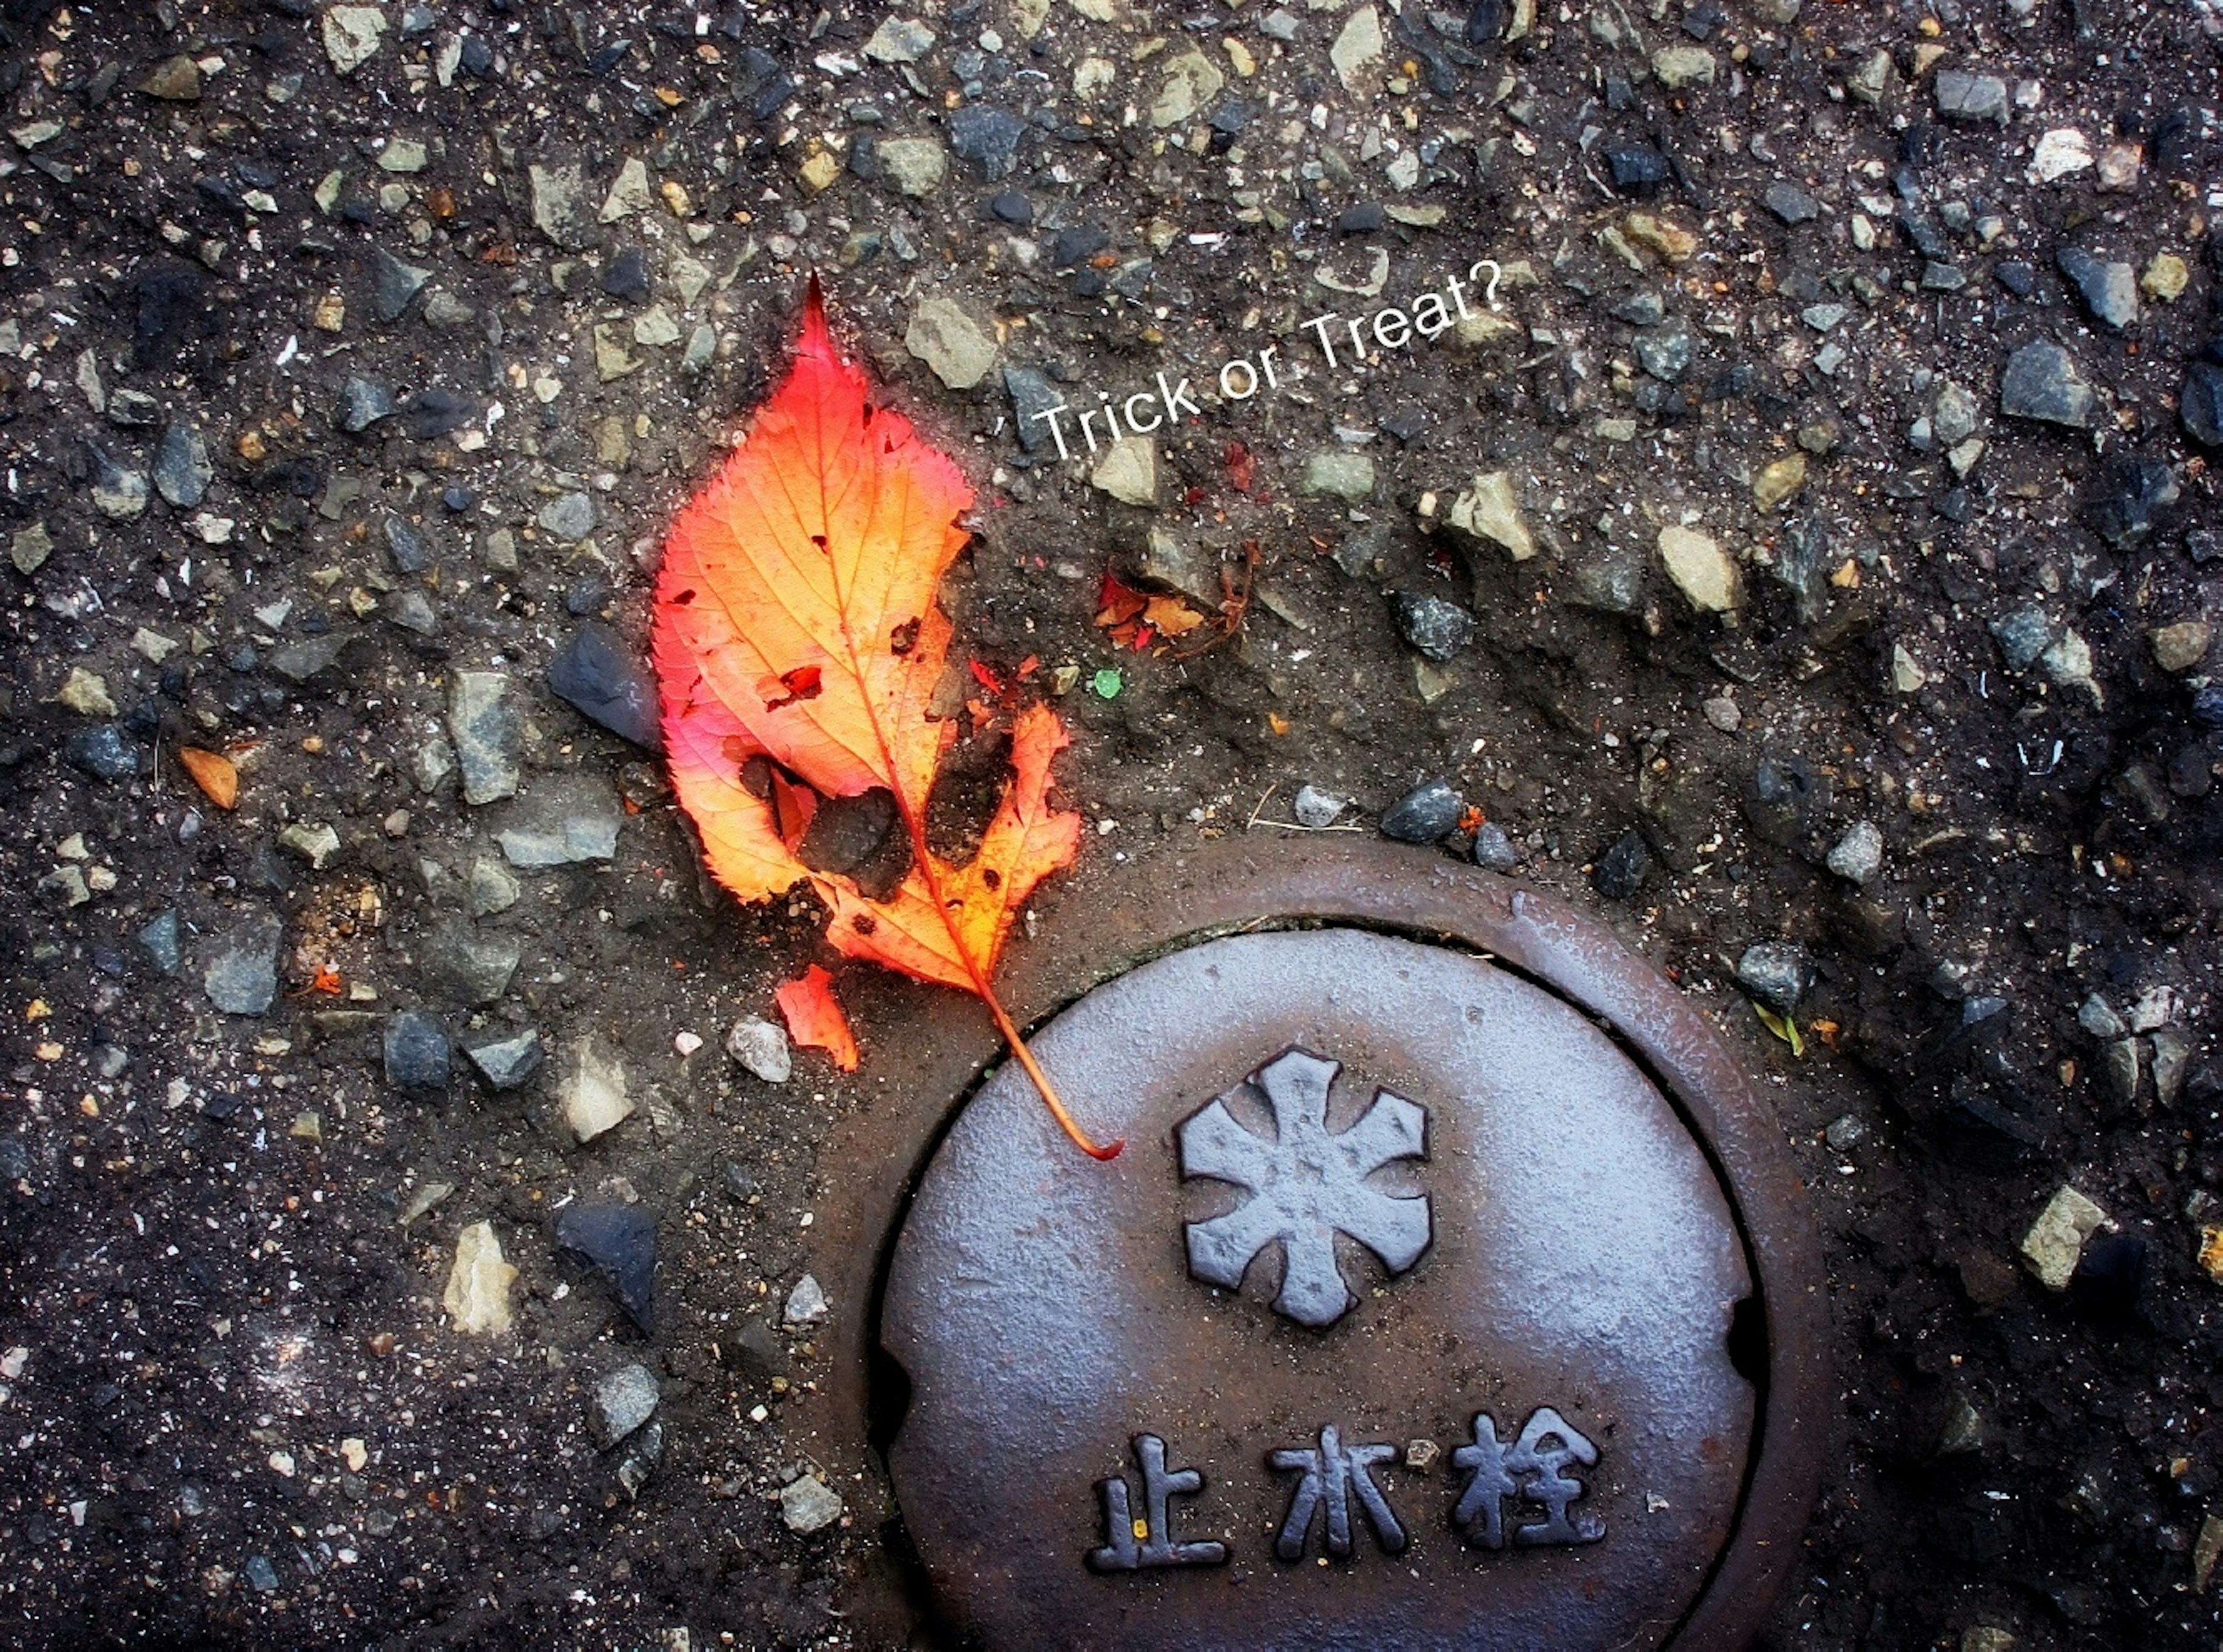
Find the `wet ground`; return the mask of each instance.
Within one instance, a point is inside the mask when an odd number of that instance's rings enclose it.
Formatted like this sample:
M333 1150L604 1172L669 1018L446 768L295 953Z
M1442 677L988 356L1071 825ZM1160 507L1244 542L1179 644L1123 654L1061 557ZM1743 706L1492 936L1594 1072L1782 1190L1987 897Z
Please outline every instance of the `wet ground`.
M775 1084L725 1053L726 1033L823 951L810 901L744 912L708 886L652 753L622 734L661 531L773 381L814 269L841 336L976 489L973 544L944 594L989 731L953 761L992 782L998 694L1052 697L1074 734L1058 777L1090 831L1019 949L1202 839L1318 829L1369 831L1424 782L1457 795L1391 823L1568 895L1674 977L1762 1077L1815 1198L1830 1263L1841 1404L1806 1554L1767 1636L1783 1648L2212 1646L2220 1286L2200 1258L2223 1207L2212 1014L2223 688L2209 682L2223 430L2223 23L2207 3L1620 3L1153 8L1082 0L841 14L736 5L159 5L4 8L0 418L9 597L0 664L0 860L12 1025L0 1122L0 1605L10 1643L870 1645L844 1592L901 1551L862 1465L820 1460L785 1416L818 1383L813 1209L846 1171L821 1147L860 1108L938 1108L874 1031L916 995L860 968L837 972L865 1056L852 1077L803 1051ZM1150 448L1021 415L1158 388L1195 402ZM2026 1257L2025 1237L2064 1186L2097 1209ZM181 766L186 748L225 758L238 795L220 807ZM862 865L879 826L853 818L812 852Z

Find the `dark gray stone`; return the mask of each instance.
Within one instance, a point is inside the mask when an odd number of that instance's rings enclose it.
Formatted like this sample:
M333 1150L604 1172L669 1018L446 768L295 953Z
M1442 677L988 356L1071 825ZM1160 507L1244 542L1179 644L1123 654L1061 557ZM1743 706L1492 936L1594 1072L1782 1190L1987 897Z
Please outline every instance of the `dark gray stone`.
M1746 948L1736 966L1737 983L1747 993L1781 1015L1790 1016L1812 984L1812 964L1804 947L1785 942L1765 942Z
M382 531L391 559L397 571L410 575L421 575L430 567L431 559L425 540L415 528L398 516L388 513L382 522Z
M646 1366L637 1362L622 1366L603 1376L594 1386L589 1427L598 1445L607 1449L629 1435L651 1419L660 1398L658 1380Z
M1653 857L1641 835L1633 830L1625 833L1596 858L1592 873L1592 887L1604 899L1618 901L1631 900L1639 891L1653 869Z
M156 454L152 475L154 487L167 503L179 509L192 509L200 505L215 473L202 437L190 424L176 420L167 428Z
M1435 843L1453 830L1464 809L1461 795L1443 780L1431 780L1410 791L1382 815L1379 826L1383 835L1398 841L1422 845Z
M1519 864L1519 852L1502 827L1494 822L1485 822L1477 830L1472 856L1477 864L1486 870L1502 873L1510 871Z
M203 975L203 987L213 1006L229 1014L259 1015L268 1011L277 993L277 953L282 937L282 925L275 915L258 914L244 919L214 941Z
M400 411L394 395L384 386L357 375L350 375L343 383L334 421L341 429L351 434L358 434Z
M1004 386L1012 403L1017 435L1023 450L1030 454L1055 449L1055 437L1049 422L1042 416L1065 404L1065 393L1044 374L1031 367L1013 367L1004 369Z
M1763 202L1768 210L1787 225L1794 226L1812 221L1820 215L1820 205L1814 197L1798 185L1786 180L1779 180L1770 185L1764 192Z
M589 622L551 663L547 672L550 688L585 716L619 736L652 751L662 749L659 707L656 685L645 663L634 656L614 631L599 622Z
M1604 157L1614 189L1625 196L1645 197L1654 193L1672 175L1666 158L1655 147L1647 144L1627 144L1612 146L1604 151Z
M2129 262L2105 261L2079 248L2062 248L2056 254L2056 266L2075 290L2092 318L2117 331L2138 319L2140 311L2136 272Z
M1024 122L1007 110L982 104L968 104L950 114L947 126L950 152L972 164L985 180L993 182L1009 176L1016 167L1018 149L1028 129Z
M381 600L381 610L382 616L393 624L416 635L429 637L437 634L440 628L439 615L427 594L420 588L411 587L388 594Z
M2055 343L2041 341L2025 345L2012 354L2002 378L2000 391L2001 411L2009 416L2082 428L2088 424L2095 397L2067 351Z
M601 274L600 286L603 293L630 302L644 302L650 294L652 277L646 254L639 248L626 248L612 258Z
M1767 841L1783 847L1804 836L1817 813L1827 801L1828 784L1824 776L1803 757L1768 756L1758 762L1742 803L1747 820L1755 832Z
M2180 419L2187 433L2205 447L2223 447L2223 339L2208 344L2201 357L2188 365L2179 393Z
M536 1029L529 1029L514 1036L467 1046L466 1052L492 1089L503 1092L522 1087L538 1071L544 1060L545 1047Z
M2120 1015L2098 992L2089 994L2080 1007L2078 1014L2079 1025L2090 1035L2106 1043L2125 1038L2130 1030Z
M1466 610L1453 603L1429 595L1403 594L1395 598L1395 614L1399 629L1406 642L1430 660L1448 662L1470 645L1477 631L1473 618Z
M1575 568L1569 599L1574 605L1604 612L1634 616L1641 609L1647 557L1635 545L1608 543L1586 555Z
M608 1279L626 1314L644 1334L654 1334L653 1293L657 1224L654 1216L639 1206L591 1202L573 1204L558 1214L555 1230L557 1245L583 1257Z
M352 631L335 631L292 642L274 652L268 663L272 670L291 681L303 685L331 674L355 637Z
M371 254L374 313L381 323L391 323L399 318L429 279L431 271L404 262L380 248L373 247Z
M64 744L64 755L72 765L90 776L113 783L134 778L140 771L140 751L117 724L105 723L69 735Z
M653 1420L640 1429L627 1442L619 1454L615 1472L618 1481L629 1497L636 1496L660 1463L664 1444L664 1424Z
M1640 366L1646 373L1660 381L1672 384L1679 381L1688 371L1695 356L1695 340L1679 321L1639 335L1634 346Z
M175 975L182 961L179 917L175 910L162 912L138 931L136 939L159 971L165 976Z
M429 985L473 1008L491 1003L501 997L522 956L522 942L514 935L476 930L462 919L450 919L441 922L419 948L418 961Z
M2053 629L2044 612L2035 606L2020 608L1991 622L1987 627L1998 644L2008 669L2018 672L2026 669L2044 650L2052 640Z
M2106 488L2087 507L2086 517L2093 529L2106 543L2119 550L2128 550L2150 536L2159 513L2179 500L2181 491L2174 469L2166 463L2140 461L2109 473Z
M1628 295L1614 304L1612 313L1617 319L1638 326L1654 326L1664 319L1666 312L1663 298L1655 292L1645 291Z
M450 1046L447 1031L437 1019L421 1011L404 1009L388 1015L383 1033L383 1061L387 1083L395 1088L413 1090L444 1090L450 1079Z
M1936 109L1947 119L1965 122L1989 122L2004 126L2010 116L2009 89L2002 78L1955 70L1940 70L1935 77L1934 90Z

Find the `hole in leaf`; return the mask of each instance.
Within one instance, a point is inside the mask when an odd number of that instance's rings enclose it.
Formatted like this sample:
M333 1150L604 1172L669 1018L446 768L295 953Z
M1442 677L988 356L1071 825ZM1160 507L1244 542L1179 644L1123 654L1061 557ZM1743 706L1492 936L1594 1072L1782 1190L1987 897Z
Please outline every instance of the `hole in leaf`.
M910 869L911 857L908 836L901 828L893 796L885 788L877 788L856 796L827 798L819 804L795 852L812 870L848 876L869 899L885 900Z
M822 691L822 668L814 664L796 668L778 676L761 679L757 686L757 692L767 712L778 710L797 701L815 699Z
M981 738L961 741L950 751L929 794L927 813L927 839L933 854L957 864L969 864L976 852L980 840L1000 801L1009 778L1009 735L998 732Z
M922 623L920 619L913 618L894 627L890 635L890 651L899 656L907 656L916 645Z

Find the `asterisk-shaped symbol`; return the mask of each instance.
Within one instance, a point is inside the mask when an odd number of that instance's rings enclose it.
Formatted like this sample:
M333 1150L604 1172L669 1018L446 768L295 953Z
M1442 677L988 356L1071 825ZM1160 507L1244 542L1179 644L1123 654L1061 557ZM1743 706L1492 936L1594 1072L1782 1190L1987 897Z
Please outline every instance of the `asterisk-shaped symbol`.
M1414 1266L1432 1240L1431 1209L1426 1195L1396 1197L1366 1184L1371 1173L1397 1160L1426 1157L1426 1114L1422 1107L1382 1090L1363 1117L1339 1135L1326 1130L1328 1091L1340 1064L1294 1048L1257 1071L1252 1080L1272 1109L1276 1135L1269 1141L1238 1123L1222 1096L1182 1122L1176 1134L1183 1176L1213 1178L1247 1189L1251 1197L1230 1213L1186 1226L1190 1272L1208 1284L1235 1289L1258 1253L1278 1242L1284 1269L1275 1307L1286 1316L1315 1329L1334 1324L1354 1303L1335 1258L1335 1235L1339 1232L1369 1248L1393 1275Z

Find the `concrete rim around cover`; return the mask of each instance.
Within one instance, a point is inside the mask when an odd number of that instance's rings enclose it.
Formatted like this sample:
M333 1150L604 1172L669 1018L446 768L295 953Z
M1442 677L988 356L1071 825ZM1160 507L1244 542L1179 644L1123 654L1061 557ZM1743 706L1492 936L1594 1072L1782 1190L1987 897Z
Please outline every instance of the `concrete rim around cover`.
M1777 1121L1700 1009L1597 921L1510 878L1370 839L1290 840L1241 836L1150 857L1089 891L1087 903L1037 901L1042 940L1015 946L1007 964L1004 1002L1023 1027L1039 1024L1091 989L1159 954L1237 930L1334 922L1472 949L1545 987L1606 1024L1676 1105L1718 1169L1746 1237L1767 1332L1766 1385L1744 1500L1718 1567L1673 1643L1686 1649L1741 1649L1758 1633L1796 1561L1823 1467L1829 1383L1827 1299L1819 1240L1798 1172ZM841 1121L822 1161L845 1167L820 1210L821 1273L836 1307L822 1335L826 1378L790 1414L798 1434L824 1462L868 1473L885 1492L885 1467L867 1441L878 1290L888 1249L906 1215L910 1191L948 1126L1001 1051L983 1012L924 989L892 1024L864 1028L895 1094ZM878 1569L856 1580L851 1593L861 1616L900 1614L900 1584Z

